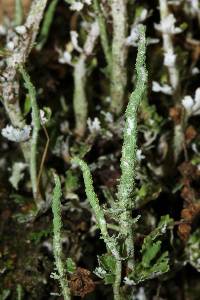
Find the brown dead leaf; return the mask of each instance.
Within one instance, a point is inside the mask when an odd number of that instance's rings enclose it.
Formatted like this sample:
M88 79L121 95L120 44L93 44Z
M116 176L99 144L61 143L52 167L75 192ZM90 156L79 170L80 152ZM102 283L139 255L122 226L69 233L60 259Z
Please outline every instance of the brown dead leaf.
M75 273L71 275L70 281L69 285L72 293L76 296L80 296L82 299L86 295L94 291L95 287L95 284L91 277L91 273L89 270L79 267L78 267Z
M189 126L189 128L188 126L185 132L185 139L187 144L188 144L197 136L197 132L193 126Z
M181 197L183 198L185 202L190 203L194 201L195 199L195 193L193 189L189 186L189 183L188 186L184 186L181 192Z
M193 165L189 162L186 161L182 163L178 168L179 171L183 177L187 179L187 177L190 181L196 178L196 166Z
M200 212L200 203L193 203L186 208L184 208L181 212L181 218L187 221L193 221L193 220Z
M171 108L170 107L169 114L169 115L175 124L180 124L182 116L182 111L183 111L181 107L179 106L175 106Z
M182 223L184 224L180 224L178 227L178 235L183 242L184 240L184 242L188 240L191 230L191 225L186 223Z
M193 222L200 214L200 203L191 203L191 204L186 207L187 208L182 209L181 214L181 219L182 219L184 223L181 223L178 227L178 234L181 240L185 242L188 238L190 234L192 228L191 226Z

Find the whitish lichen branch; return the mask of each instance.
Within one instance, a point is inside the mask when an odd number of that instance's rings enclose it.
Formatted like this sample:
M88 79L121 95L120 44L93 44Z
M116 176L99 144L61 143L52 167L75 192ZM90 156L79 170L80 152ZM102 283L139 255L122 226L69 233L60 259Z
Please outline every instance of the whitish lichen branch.
M7 45L12 44L12 50L10 55L5 59L6 67L2 74L0 84L0 88L2 89L2 93L3 103L6 111L11 123L15 127L22 128L26 125L21 110L19 103L19 83L17 71L19 65L25 63L28 56L35 42L38 32L40 23L46 6L47 0L36 0L32 2L32 5L26 21L23 27L23 34L20 33L21 31L16 32L15 29L9 31L9 33L7 36ZM28 160L29 158L29 144L24 142L21 146L25 159Z
M133 93L131 94L129 103L125 113L126 121L124 133L124 141L122 149L121 168L121 176L117 195L119 203L119 206L122 212L119 220L121 233L126 237L126 251L128 257L133 258L134 256L134 238L132 218L131 213L131 209L135 205L133 196L136 172L137 152L137 114L139 106L146 89L147 83L147 72L145 64L146 54L146 48L145 27L140 24L139 31L140 34L139 39L138 52L136 62L136 68L137 78L136 87ZM130 261L130 267L134 267L133 266Z
M58 273L57 278L60 284L64 300L70 300L71 298L70 294L70 290L68 286L67 276L66 272L66 268L64 265L62 257L63 255L62 250L61 231L62 227L61 212L61 195L62 197L61 184L58 175L54 174L55 186L53 193L52 207L53 217L53 250L55 261L56 269Z

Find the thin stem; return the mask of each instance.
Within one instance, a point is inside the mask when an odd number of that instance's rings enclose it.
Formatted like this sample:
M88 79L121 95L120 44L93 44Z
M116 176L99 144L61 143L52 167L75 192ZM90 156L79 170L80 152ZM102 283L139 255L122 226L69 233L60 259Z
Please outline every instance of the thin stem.
M105 243L108 248L116 259L117 260L121 259L120 258L119 253L116 244L116 240L110 237L108 231L107 225L104 214L103 210L99 204L99 200L94 190L92 177L91 174L90 170L87 164L82 160L76 157L72 159L72 163L78 164L80 167L83 173L86 195L95 215L98 226L100 230Z
M111 59L112 59L108 36L106 28L106 24L104 16L103 16L99 2L99 0L94 0L93 5L94 5L94 9L97 16L100 32L101 43L102 45L106 60L107 64L110 70Z
M109 229L119 232L120 231L120 227L114 224L107 224L108 229Z
M64 300L71 300L70 291L68 284L66 272L66 268L64 266L62 259L62 250L61 231L62 227L61 212L61 203L60 201L62 193L61 190L61 185L59 177L55 174L54 173L55 186L53 194L52 208L53 216L53 249L55 261L56 268L58 272L58 278L61 288Z
M47 130L45 126L42 126L43 129L47 140L46 143L44 151L42 157L40 165L39 170L37 181L37 191L39 192L40 181L42 174L45 161L47 154L48 149L50 141L49 136Z
M75 116L75 130L78 136L82 137L84 134L86 129L88 112L88 106L86 94L85 90L86 80L86 72L85 59L85 55L81 55L74 67L74 90L73 101L73 105Z
M23 290L21 284L18 284L17 287L17 300L22 300L23 296Z
M174 63L166 66L168 70L169 78L170 83L173 89L173 97L174 103L178 106L176 107L180 106L180 95L179 91L180 87L180 75L179 73L177 64L175 58ZM175 124L174 128L173 149L173 156L175 163L178 159L179 155L183 148L184 142L184 135L183 131L184 123L184 116L182 115L180 119L181 119L180 123L176 124ZM171 34L166 32L162 32L163 42L163 46L164 52L165 54L169 52L172 54L170 55L175 55L174 52L174 48L173 44L172 35ZM165 22L163 21L170 15L167 0L159 0L160 10L160 14L161 22Z
M95 45L95 43L99 35L99 28L97 22L93 22L91 25L91 28L84 45L83 50L83 51L74 66L74 86L73 105L75 116L75 130L78 136L82 137L84 134L86 129L88 113L88 105L85 88L86 84L87 74L86 62L87 58L91 55Z
M48 38L49 33L53 19L58 2L58 0L52 0L44 16L44 20L43 21L42 26L39 37L39 42L37 46L36 45L37 50L41 50L45 44Z
M117 195L121 212L119 222L122 235L126 237L126 255L131 259L129 262L129 267L134 267L132 262L134 258L134 239L132 217L132 210L135 205L135 199L133 203L133 194L135 183L135 174L137 159L136 160L137 142L137 114L139 107L141 101L146 89L147 83L147 73L145 63L146 55L146 48L145 27L140 25L140 36L138 48L138 52L136 62L136 68L137 78L136 87L133 93L131 94L129 103L125 114L126 120L124 135L124 141L122 149L121 168L121 172L122 172L118 189L118 193Z
M125 89L127 82L127 76L125 67L127 58L127 48L125 45L125 41L127 33L127 0L110 0L111 6L112 15L113 23L113 31L112 50L112 54L111 77L111 109L115 114L120 114L124 105L124 97Z
M24 14L23 11L23 7L22 0L15 0L15 20L14 22L16 26L21 25L23 21Z
M30 164L30 173L32 185L33 195L38 205L40 204L40 200L38 203L37 198L38 200L37 194L38 190L37 179L37 147L38 141L39 131L41 127L40 122L40 116L39 109L37 103L36 96L36 92L35 88L32 83L29 76L25 70L21 65L19 68L25 83L25 86L28 90L31 103L32 110L32 114L33 130L31 140Z
M174 91L174 94L176 94L178 89L180 80L179 75L178 69L176 65L176 61L174 61L174 63L167 67L168 70L170 83ZM164 53L171 52L173 55L174 53L174 49L173 45L172 36L170 33L164 32L162 33L163 41L163 45ZM162 22L170 15L167 2L167 0L159 0L160 8L160 14L161 22ZM176 101L179 99L175 99Z
M122 270L122 262L120 260L116 260L115 278L115 281L113 287L114 300L122 300L120 293L121 276Z

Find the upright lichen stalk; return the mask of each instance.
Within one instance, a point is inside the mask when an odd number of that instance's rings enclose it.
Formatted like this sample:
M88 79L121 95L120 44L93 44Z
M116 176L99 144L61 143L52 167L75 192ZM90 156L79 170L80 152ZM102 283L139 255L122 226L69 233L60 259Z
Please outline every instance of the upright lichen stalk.
M36 48L39 50L41 50L43 46L44 46L47 41L50 29L54 18L55 12L58 2L58 0L52 0L49 5L44 16L44 20L43 20L39 36L39 42Z
M163 28L162 33L163 41L163 45L164 55L167 55L168 52L173 57L174 57L169 64L166 65L168 71L169 77L169 81L173 91L173 96L174 104L178 107L180 107L180 76L178 68L176 61L176 57L173 44L172 33L165 31L165 28ZM173 157L175 161L176 162L183 147L184 140L183 127L184 120L183 115L182 115L180 119L181 121L174 125L174 133L173 146L174 150L173 153ZM159 0L160 9L160 13L161 23L163 23L164 24L167 19L170 15L167 0Z
M14 22L16 26L21 25L23 21L23 5L22 0L15 0L15 17Z
M111 50L110 48L108 35L106 26L106 22L102 12L101 7L99 2L101 2L98 0L94 0L93 4L94 6L95 13L96 13L99 26L100 33L100 37L102 46L105 56L107 64L109 70L110 72L111 56Z
M137 142L137 114L139 106L146 89L147 83L147 72L145 64L146 52L146 48L145 27L141 25L139 31L140 36L139 39L138 51L136 63L136 68L137 78L136 87L133 93L131 94L129 103L125 113L126 121L124 133L124 141L122 149L121 168L121 176L117 195L119 206L121 212L119 221L120 225L120 229L121 233L125 236L126 240L126 249L127 255L130 259L129 264L130 267L133 267L134 247L134 237L132 217L132 210L135 206L133 194L134 190L135 180L135 174L137 159L136 160Z
M179 86L179 74L178 69L176 65L176 60L174 60L174 62L167 66L167 70L168 69L170 83L173 89L173 93L176 94ZM172 34L171 34L168 32L163 31L162 34L163 40L163 44L164 54L166 54L170 52L173 55L175 55L174 50L173 42L172 38ZM169 15L170 14L169 12L168 5L166 0L159 0L160 10L160 14L161 22L163 23Z
M99 200L94 190L92 177L91 174L90 170L86 163L82 160L76 157L72 159L72 162L79 165L83 173L84 182L85 186L85 189L87 197L95 215L97 222L98 226L100 230L105 243L115 258L118 259L120 258L118 250L116 246L116 242L109 236L108 231L107 225L104 214L103 210L99 204Z
M62 230L61 209L61 201L60 203L62 193L61 190L61 185L59 177L55 174L54 173L55 186L53 194L52 208L53 216L53 249L55 261L56 269L58 273L56 277L59 281L61 288L64 300L69 300L71 299L69 286L68 285L66 270L62 258L63 254L62 253L61 228Z
M31 139L30 164L30 173L32 185L33 195L35 200L37 204L37 206L40 206L41 202L41 201L38 200L38 195L37 174L37 147L40 128L41 127L40 120L40 114L36 98L36 92L35 88L32 83L29 76L25 70L21 65L19 69L22 75L23 79L25 83L25 87L27 88L29 95L31 104L32 112L32 120L33 130ZM37 208L39 209L42 207Z
M108 232L108 228L106 220L104 214L103 210L99 204L99 200L94 190L92 176L89 168L85 162L78 158L73 158L72 162L79 165L83 173L86 195L95 215L96 220L101 233L103 239L107 247L107 248L112 254L115 258L116 262L115 281L113 285L113 289L114 297L115 300L121 300L120 291L121 278L121 274L122 264L120 256L119 251L115 237L111 237Z
M42 19L47 2L47 0L33 0L32 3L31 8L25 23L24 26L25 33L22 35L16 34L14 28L10 32L7 37L7 40L13 42L13 50L10 56L6 60L6 67L2 74L0 82L0 86L2 89L3 104L10 120L13 126L21 128L25 127L25 122L19 103L19 81L17 72L18 66L25 63L32 48L34 44L39 30L39 26ZM29 160L29 143L22 143L21 146L26 162Z
M99 35L99 27L97 22L96 21L91 24L91 27L84 45L83 50L74 66L74 86L73 105L75 116L75 130L78 136L82 137L84 134L86 129L88 114L88 105L86 93L87 71L86 62L87 58L91 55L95 45L95 43Z
M110 0L111 9L113 24L113 33L112 48L111 53L112 51L111 70L111 110L116 114L121 114L124 103L124 97L125 89L127 81L126 67L127 53L127 48L125 45L125 41L127 34L127 0Z
M121 168L122 172L118 192L118 200L112 208L114 212L118 215L117 221L119 222L119 227L120 235L124 238L126 249L126 254L122 253L127 259L129 268L133 270L134 266L133 262L134 252L134 236L133 227L132 210L134 207L134 200L133 195L135 179L137 140L137 114L139 106L146 89L147 81L147 73L145 65L146 49L145 27L141 25L139 29L139 43L136 64L137 81L135 90L131 95L130 100L126 112L126 122L124 136L124 142L122 150ZM120 291L122 267L122 257L120 251L120 247L116 236L110 236L108 229L108 224L105 218L103 210L99 203L98 198L94 190L90 169L85 162L78 158L73 158L71 162L79 165L83 173L86 194L89 202L95 215L98 226L107 248L112 254L116 260L115 275L115 280L113 286L114 300L121 300L122 298Z

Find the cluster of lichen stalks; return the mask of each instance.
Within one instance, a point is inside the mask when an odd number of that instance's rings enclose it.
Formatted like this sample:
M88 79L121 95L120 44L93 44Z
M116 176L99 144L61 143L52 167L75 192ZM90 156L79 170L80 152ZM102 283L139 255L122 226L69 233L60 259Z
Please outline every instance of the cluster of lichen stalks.
M40 41L36 48L40 51L47 38L58 0L52 1L45 12L47 0L33 1L30 11L24 24L22 25L23 20L20 10L20 0L16 1L16 11L19 12L16 16L15 24L23 27L23 34L16 33L15 28L9 31L7 37L7 45L12 39L12 51L5 59L5 67L0 78L0 83L2 91L2 102L13 127L22 129L27 125L20 104L20 96L19 71L20 69L24 79L28 79L30 84L26 84L28 88L31 100L32 110L32 122L33 126L32 137L29 141L21 142L20 146L27 164L30 168L30 174L34 199L39 212L46 206L45 201L39 193L39 185L37 163L37 145L40 127L36 96L36 92L22 66L26 63L39 31L41 20L44 18L40 32ZM87 62L92 54L99 35L106 62L106 71L109 87L110 105L109 110L116 115L121 114L125 101L125 92L127 84L126 66L128 49L126 44L127 32L127 3L123 0L112 0L108 1L112 18L112 38L110 43L106 19L99 1L94 0L92 8L97 16L97 21L92 21L86 38L84 41L80 54L76 54L75 58L71 64L73 68L74 86L73 99L73 106L75 123L74 132L78 137L84 137L86 131L88 115L88 100L86 96L87 76ZM183 146L183 123L174 126L174 159L177 159ZM173 89L173 93L174 99L178 99L177 94L178 88L176 84L179 80L175 63L168 71L171 85ZM165 51L169 48L172 53L174 53L171 34L164 33L163 36L163 47ZM169 14L168 8L166 0L160 0L160 8L161 20L165 19ZM65 0L70 4L76 1Z
M118 189L116 200L111 208L112 210L113 219L118 222L119 228L119 235L123 241L124 247L120 247L118 241L118 237L109 233L108 226L103 209L100 205L98 198L94 190L92 178L89 168L85 162L78 158L72 158L72 163L78 164L82 170L85 184L86 195L91 206L103 239L106 245L108 252L114 257L116 262L115 279L113 286L113 291L115 300L121 299L121 295L120 288L122 280L122 263L127 265L130 270L134 271L134 221L132 218L132 210L134 207L134 199L133 195L136 164L137 136L137 112L143 95L145 91L147 79L147 73L145 65L146 39L145 38L145 27L141 25L138 34L138 53L136 63L137 80L135 89L131 96L126 112L126 121L124 131L124 142L122 150L121 167L121 177ZM33 193L38 210L40 210L42 199L39 198L37 176L37 150L38 134L41 126L40 121L39 111L36 100L36 91L30 79L23 66L29 54L34 43L47 1L33 1L29 15L24 26L25 30L25 35L16 38L13 53L7 60L7 67L4 72L4 77L8 79L2 82L2 86L4 105L12 124L21 129L25 124L19 105L19 92L18 71L21 73L30 97L32 110L32 120L33 131L31 141L21 145L24 156L30 167L30 171ZM125 24L125 13L122 9L120 16L120 24L116 18L119 14L119 5L120 1L113 1L111 6L113 11L113 47L111 51L106 48L107 38L105 38L105 24L103 24L97 1L94 1L94 7L99 19L100 31L103 46L110 69L111 81L112 110L117 112L121 111L125 84L124 65L124 61L121 63L121 57L125 60L126 54L120 52L124 47L122 44L126 35ZM67 283L67 274L62 259L61 230L61 206L60 202L61 194L61 188L59 177L55 175L55 187L53 196L52 207L54 217L53 221L54 235L53 239L55 262L57 273L64 299L70 299L70 290ZM74 106L76 115L78 117L81 105L79 95L75 94ZM79 73L78 62L75 68L75 82ZM85 58L83 54L78 61L82 64ZM77 121L76 129L79 129L79 121ZM112 64L110 63L111 53L112 51ZM77 101L79 102L78 109L76 105ZM80 125L83 127L85 120ZM86 48L90 41L86 43ZM123 80L119 77L123 75Z
M86 194L108 252L115 260L115 279L113 283L114 300L119 300L123 298L121 289L122 281L122 266L126 267L133 273L135 268L134 253L135 236L134 227L135 221L132 217L132 212L135 207L134 190L136 166L137 162L136 156L137 144L137 112L147 86L147 71L145 66L146 48L145 27L141 25L138 28L138 52L136 62L136 87L129 100L125 115L124 141L122 149L121 168L121 176L115 200L109 209L113 220L117 225L119 235L111 235L107 221L104 210L100 205L94 188L90 170L86 163L79 158L75 157L71 159L71 163L79 165L83 173ZM24 36L17 36L14 41L14 51L6 60L6 67L4 71L2 84L3 103L11 123L15 127L22 128L26 125L19 103L19 72L22 76L31 100L33 132L30 141L20 144L26 161L30 168L30 172L33 194L38 211L45 205L38 192L37 147L39 130L41 126L39 112L36 99L36 91L23 67L34 44L45 9L48 0L34 0L30 12L24 25L25 31ZM126 1L110 1L113 20L113 33L112 48L108 42L105 22L98 1L94 0L94 9L97 14L101 41L108 67L108 73L110 77L111 110L118 115L122 111L126 81L125 63L127 55L127 51L124 43L126 35ZM74 97L73 101L75 116L75 130L80 136L84 136L87 118L87 100L85 96L86 75L85 66L85 60L92 52L97 35L94 37L93 27L92 27L85 42L82 53L74 66ZM65 300L70 299L70 291L67 281L67 274L62 257L61 228L61 186L59 177L55 174L55 187L53 196L52 207L54 217L53 222L53 244L57 276ZM42 34L47 34L57 1L53 1L47 12Z
M40 128L38 112L36 100L36 93L25 71L22 67L26 64L30 53L35 43L40 28L40 24L43 19L39 37L39 42L37 46L37 50L41 50L47 38L51 24L54 18L54 12L59 0L53 0L46 9L48 0L33 1L28 15L24 23L23 20L23 9L21 0L16 0L16 13L13 28L10 29L6 37L7 45L12 46L9 55L4 58L5 67L0 78L0 85L2 92L3 104L11 125L15 128L23 129L26 125L26 121L23 114L20 104L20 92L19 71L20 69L24 79L28 79L29 84L26 83L31 98L33 125L33 132L31 141L21 142L20 146L27 164L30 168L30 172L34 199L38 210L41 211L45 204L38 190L37 174L38 176L36 150L37 146L38 136ZM74 69L73 73L74 81L73 106L75 121L75 132L77 136L83 137L86 130L88 115L88 100L86 96L87 74L86 61L91 56L99 34L107 65L107 70L110 87L111 104L110 109L116 115L120 114L124 105L124 98L126 83L126 70L125 66L127 58L127 49L125 42L127 31L127 5L125 0L113 0L109 2L113 23L113 34L112 43L110 44L106 26L106 21L99 1L96 0L92 2L92 7L97 17L97 21L91 22L89 31L80 54L74 61L72 65ZM71 0L66 0L70 5L76 1ZM22 27L17 31L17 26Z
M134 222L132 218L132 210L135 205L133 194L134 190L136 164L137 162L136 156L137 142L137 112L146 88L147 80L147 71L145 65L146 39L145 36L145 27L141 25L139 29L139 35L138 52L136 62L136 68L137 78L136 87L133 93L131 94L128 106L125 113L126 121L124 131L124 141L122 149L121 168L121 176L117 194L117 198L112 207L111 206L113 218L118 221L119 229L119 234L123 238L124 247L121 247L118 242L117 236L109 234L108 225L104 213L103 208L100 206L98 198L94 190L90 169L84 161L76 157L72 158L72 162L79 165L83 173L86 194L94 214L103 239L106 245L108 252L112 254L116 261L115 279L113 286L114 299L117 300L121 299L120 287L122 278L122 263L126 263L130 270L134 271ZM54 226L54 250L56 266L59 274L59 279L63 294L65 300L70 299L70 291L66 284L63 286L63 270L61 256L61 248L60 231L61 227L60 210L59 198L60 185L58 177L56 175L56 185L53 200ZM119 248L124 248L123 252Z

